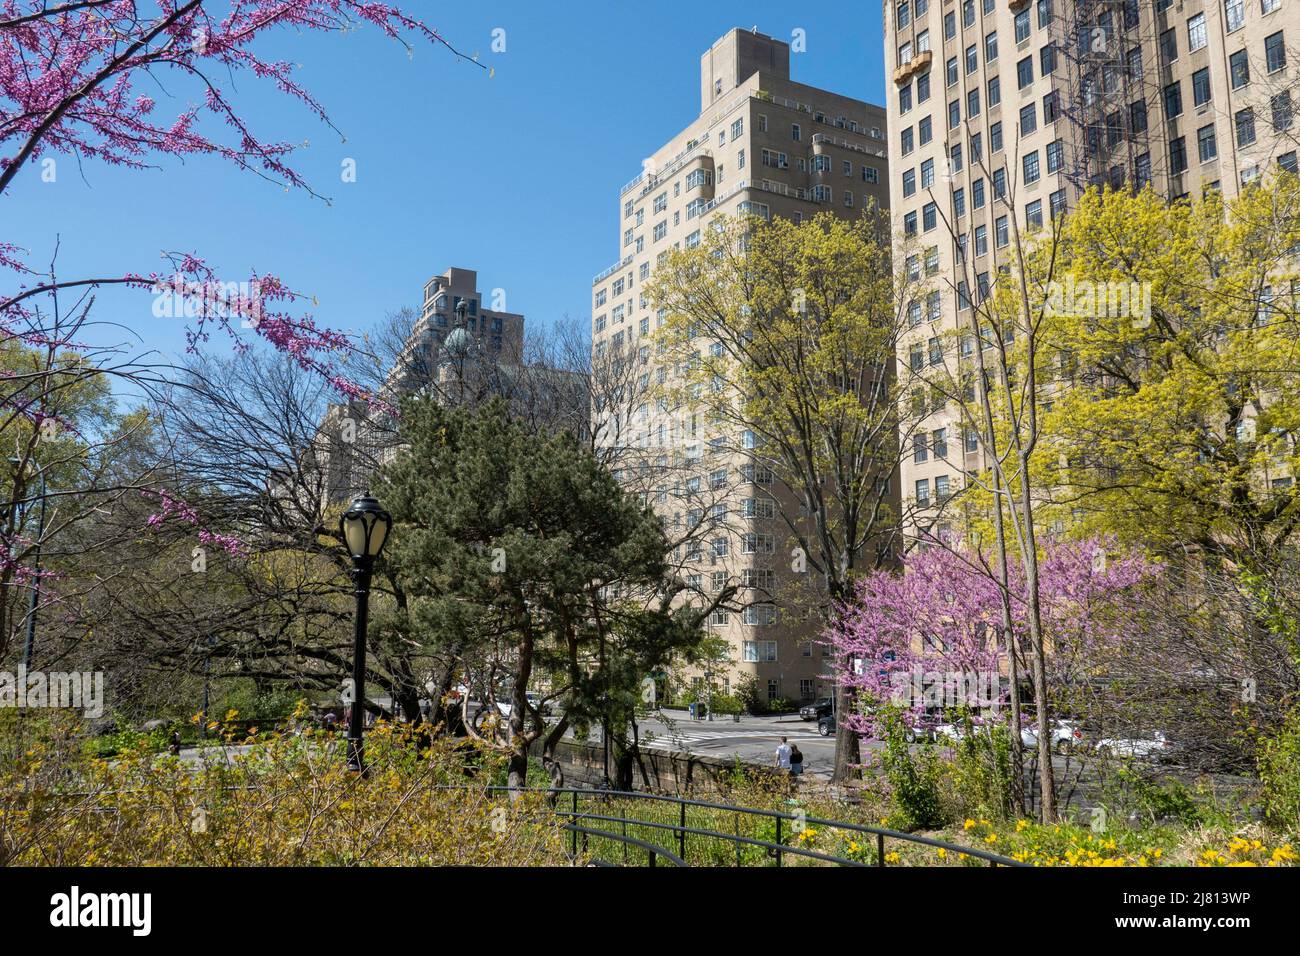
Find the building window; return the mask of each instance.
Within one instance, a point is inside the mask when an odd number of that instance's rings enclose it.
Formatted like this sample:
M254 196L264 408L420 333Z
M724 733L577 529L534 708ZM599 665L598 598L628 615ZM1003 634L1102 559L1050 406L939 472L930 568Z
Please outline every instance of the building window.
M1267 37L1265 41L1266 63L1267 71L1271 74L1284 68L1286 64L1286 56L1283 32L1279 31Z
M1174 175L1184 172L1188 167L1184 137L1178 137L1170 142L1169 150L1170 160L1170 172Z
M1189 51L1194 52L1204 48L1207 43L1207 35L1205 14L1201 12L1189 18L1187 24Z
M1065 189L1060 189L1049 195L1049 215L1054 220L1065 213L1066 209L1066 193Z
M922 508L928 508L930 503L930 483L928 479L919 479L915 481L915 499L917 507Z
M1243 49L1230 55L1230 73L1231 85L1234 90L1239 89L1247 85L1250 81L1249 68L1249 59L1247 51Z
M1176 31L1172 28L1161 33L1159 40L1160 55L1167 62L1172 62L1176 60L1178 56L1176 36Z
M1026 57L1017 62L1017 80L1019 89L1023 89L1033 83L1033 57Z
M1256 139L1253 109L1248 107L1239 111L1235 115L1236 140L1239 147L1243 147L1253 144Z
M1226 28L1228 32L1232 32L1241 28L1244 24L1244 0L1225 0L1224 4L1225 10L1225 14Z
M1182 114L1181 92L1180 81L1175 81L1164 88L1163 97L1165 114L1167 121Z
M1027 186L1038 181L1040 177L1039 153L1036 150L1023 156L1023 170L1024 182Z
M1197 135L1199 161L1204 163L1217 157L1217 147L1214 124L1210 124L1199 129Z
M1194 101L1194 105L1198 107L1208 103L1211 97L1209 70L1207 66L1195 72L1192 77Z
M1281 132L1291 128L1293 121L1293 112L1290 91L1284 90L1272 96L1270 101L1274 130Z
M1021 108L1020 114L1020 130L1022 138L1036 131L1037 126L1036 109L1035 104L1031 103Z
M776 623L776 608L774 604L768 603L750 604L743 612L744 624L754 626L767 626ZM772 644L773 648L772 655L768 660L775 660L775 642L763 642Z

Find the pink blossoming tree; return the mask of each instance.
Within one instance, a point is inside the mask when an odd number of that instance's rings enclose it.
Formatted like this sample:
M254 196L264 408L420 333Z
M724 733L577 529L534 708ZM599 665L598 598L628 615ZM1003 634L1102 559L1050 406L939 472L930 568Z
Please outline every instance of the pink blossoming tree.
M902 573L879 570L858 581L855 600L846 604L824 636L841 665L836 678L873 702L899 702L899 688L909 691L915 687L914 674L936 675L949 691L962 674L1006 672L1005 659L1009 649L1001 639L1002 593L984 555L955 546L917 549L907 557ZM1080 678L1109 650L1119 648L1138 605L1139 585L1159 570L1159 566L1134 553L1116 553L1113 541L1093 539L1073 542L1049 542L1040 561L1043 623L1050 640L1052 677L1060 683ZM1023 579L1013 574L1010 587L1013 646L1023 655L1028 634ZM874 731L871 715L857 712L844 718L853 729L866 736ZM922 701L905 692L905 720L912 722L922 713Z

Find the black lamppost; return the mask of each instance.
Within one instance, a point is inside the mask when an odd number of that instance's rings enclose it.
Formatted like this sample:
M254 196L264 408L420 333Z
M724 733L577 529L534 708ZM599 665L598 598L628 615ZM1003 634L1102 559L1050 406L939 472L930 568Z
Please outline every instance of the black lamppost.
M363 705L365 697L365 664L368 600L373 565L383 548L391 526L391 517L368 492L355 498L340 518L340 533L353 560L352 575L355 587L356 607L354 639L353 693L348 732L348 769L364 774L363 749Z

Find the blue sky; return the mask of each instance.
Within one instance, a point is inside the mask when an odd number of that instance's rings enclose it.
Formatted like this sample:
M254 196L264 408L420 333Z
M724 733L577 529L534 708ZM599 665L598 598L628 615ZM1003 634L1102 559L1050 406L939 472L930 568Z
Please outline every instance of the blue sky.
M29 167L0 202L0 237L29 249L32 262L45 264L60 236L59 272L66 278L161 269L160 250L196 251L227 280L245 279L251 269L277 274L297 290L317 296L316 318L326 327L362 331L393 309L418 303L423 281L450 265L478 269L482 289L504 288L507 309L524 313L529 324L547 324L564 315L589 316L591 277L618 258L617 191L640 170L640 161L698 114L698 56L730 27L751 28L788 40L796 27L806 31L808 52L791 56L795 80L882 103L885 91L879 4L819 5L796 12L789 2L512 2L412 3L406 6L466 52L495 68L494 77L439 48L417 47L413 57L370 27L346 36L277 35L261 51L303 64L298 78L323 103L346 142L295 103L247 76L238 82L237 101L255 132L265 139L309 140L296 166L331 204L283 189L215 160L158 160L160 168L136 173L60 157L56 183L42 183L38 167ZM149 294L105 291L97 300L97 317L132 329L147 348L175 355L185 344L180 320L155 319ZM169 86L151 91L168 116L189 101L190 90ZM341 163L356 160L356 183L341 182ZM504 29L505 52L492 53L492 30ZM100 330L103 340L121 340L121 331Z

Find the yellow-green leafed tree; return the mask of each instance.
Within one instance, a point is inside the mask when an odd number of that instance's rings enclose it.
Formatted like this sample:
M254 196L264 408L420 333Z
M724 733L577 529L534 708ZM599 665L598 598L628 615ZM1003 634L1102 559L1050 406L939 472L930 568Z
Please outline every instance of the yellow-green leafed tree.
M907 305L917 293L895 269L885 220L872 209L852 223L824 213L798 224L786 219L718 218L703 229L699 245L671 252L651 281L649 295L661 321L655 336L656 362L665 373L658 391L659 413L700 424L713 451L739 455L753 467L772 471L774 512L784 520L793 569L806 560L807 585L797 597L819 615L850 594L854 575L890 560L900 517L896 494L899 453L895 353ZM840 741L837 769L852 744Z
M1300 244L1300 178L1283 173L1226 204L1215 191L1198 203L1167 203L1152 193L1089 192L1067 221L1062 238L1060 284L1049 291L1044 323L1043 371L1051 377L1050 409L1044 417L1045 441L1037 462L1056 508L1081 532L1108 532L1169 554L1189 545L1250 571L1293 542L1300 506L1294 479L1300 430L1300 332L1292 283Z

